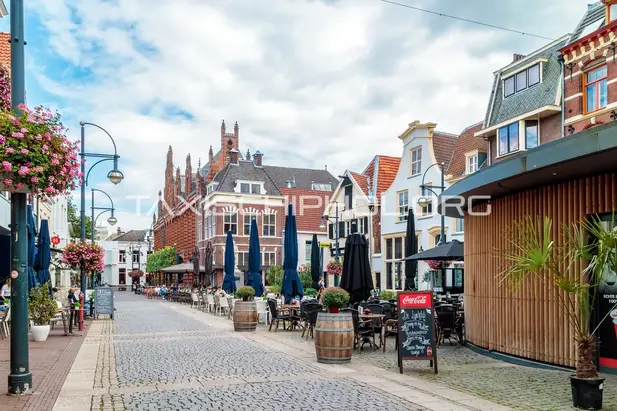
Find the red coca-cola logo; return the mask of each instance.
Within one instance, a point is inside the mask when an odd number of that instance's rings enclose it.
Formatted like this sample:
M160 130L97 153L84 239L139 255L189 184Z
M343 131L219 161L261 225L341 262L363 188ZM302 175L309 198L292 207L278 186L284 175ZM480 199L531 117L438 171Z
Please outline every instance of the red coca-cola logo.
M430 307L430 294L409 294L402 296L401 301L401 306L407 308L419 308Z

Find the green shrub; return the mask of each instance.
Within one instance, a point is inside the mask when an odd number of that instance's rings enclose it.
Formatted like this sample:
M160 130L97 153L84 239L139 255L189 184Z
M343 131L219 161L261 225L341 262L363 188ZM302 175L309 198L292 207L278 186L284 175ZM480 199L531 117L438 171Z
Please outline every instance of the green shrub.
M332 308L340 308L345 306L349 301L350 296L348 292L341 288L337 287L329 287L324 291L322 302L325 307Z
M247 286L242 286L237 289L237 290L235 294L236 297L241 298L250 298L254 296L255 295L255 291L253 287Z
M396 300L397 297L395 292L387 290L383 290L380 294L380 299L382 300L391 301Z
M275 294L280 294L281 290L281 287L276 285L274 285L269 287L269 292Z
M271 267L270 267L266 273L266 277L267 285L272 287L273 286L277 286L281 288L284 274L284 269L280 266L276 265Z
M49 295L49 289L50 285L49 282L32 289L30 292L29 307L29 314L31 319L35 325L47 325L54 316L58 309L57 305L52 296Z
M313 288L307 288L303 291L305 291L305 295L310 296L316 296L317 294L317 290Z

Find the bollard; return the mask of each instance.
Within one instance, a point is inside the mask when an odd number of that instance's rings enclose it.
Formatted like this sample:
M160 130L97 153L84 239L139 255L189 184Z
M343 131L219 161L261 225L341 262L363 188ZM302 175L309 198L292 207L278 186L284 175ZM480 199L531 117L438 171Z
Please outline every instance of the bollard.
M84 304L85 302L83 293L80 293L79 301L80 303L79 314L78 319L79 317L79 331L83 331L84 329Z

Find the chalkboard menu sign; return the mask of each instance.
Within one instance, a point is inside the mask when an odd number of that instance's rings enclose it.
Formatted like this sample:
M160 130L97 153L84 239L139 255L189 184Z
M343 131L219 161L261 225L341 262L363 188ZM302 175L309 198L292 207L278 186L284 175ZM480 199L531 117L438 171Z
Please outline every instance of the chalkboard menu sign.
M398 362L401 374L403 371L403 360L430 360L430 366L434 368L434 372L437 373L437 357L435 337L434 307L432 293L433 292L398 292L398 302L397 306L398 314Z
M114 308L113 289L110 287L97 287L95 290L95 299L94 301L96 314L110 315L113 320Z

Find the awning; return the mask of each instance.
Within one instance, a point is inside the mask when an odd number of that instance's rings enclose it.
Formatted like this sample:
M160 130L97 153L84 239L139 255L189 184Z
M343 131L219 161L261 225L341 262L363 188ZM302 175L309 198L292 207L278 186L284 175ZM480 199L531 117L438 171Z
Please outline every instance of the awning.
M165 273L193 273L194 271L193 263L189 262L185 263L175 265L162 269L161 271ZM200 270L201 272L205 272L205 270L204 266L200 266Z

